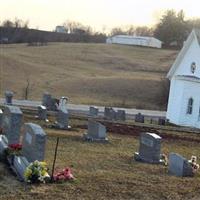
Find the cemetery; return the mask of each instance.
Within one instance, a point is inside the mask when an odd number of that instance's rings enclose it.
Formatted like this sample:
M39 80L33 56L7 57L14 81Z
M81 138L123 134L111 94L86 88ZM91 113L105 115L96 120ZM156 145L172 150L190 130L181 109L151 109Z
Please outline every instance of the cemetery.
M1 159L0 168L1 183L5 188L2 195L3 199L16 197L30 199L34 198L55 199L94 199L100 196L104 199L135 199L189 199L192 195L187 191L192 191L193 196L198 195L198 188L200 187L198 165L198 153L200 150L199 144L200 140L197 133L179 132L170 128L162 123L150 126L146 125L145 118L140 113L131 122L126 120L126 115L123 111L117 111L111 108L105 108L105 112L103 116L99 116L98 108L93 107L88 110L89 115L85 117L77 117L70 115L67 109L67 99L63 97L57 102L56 111L54 115L49 114L46 106L42 105L35 109L35 114L26 112L24 114L19 107L8 105L3 106L0 115L1 132L0 141L0 156L2 158L5 148L8 152L7 156L8 162L7 164ZM39 178L39 182L47 184L29 184L36 182L33 174L33 170L43 170L43 174ZM57 155L55 164L55 150L58 139ZM13 151L15 147L14 155L9 153ZM54 181L52 185L51 178L53 177ZM121 117L116 117L118 112ZM177 184L180 191L177 191ZM71 129L68 129L70 123ZM194 182L197 185L190 184ZM37 119L34 114L38 115ZM54 172L52 176L52 168Z

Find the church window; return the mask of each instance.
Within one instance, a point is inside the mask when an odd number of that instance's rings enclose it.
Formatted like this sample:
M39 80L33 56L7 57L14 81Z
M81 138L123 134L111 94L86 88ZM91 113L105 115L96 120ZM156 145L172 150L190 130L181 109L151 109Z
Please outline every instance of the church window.
M196 68L196 63L194 62L192 62L191 67L191 71L194 75Z
M188 100L187 113L188 114L192 114L193 106L193 100L194 102L193 98L191 98Z

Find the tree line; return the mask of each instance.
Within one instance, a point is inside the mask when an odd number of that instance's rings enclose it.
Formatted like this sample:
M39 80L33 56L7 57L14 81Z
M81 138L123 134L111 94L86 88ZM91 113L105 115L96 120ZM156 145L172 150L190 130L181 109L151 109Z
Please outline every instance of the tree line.
M29 22L21 20L16 18L14 21L8 20L3 21L0 25L0 39L7 37L11 43L22 42L32 42L36 41L49 42L99 42L104 43L107 36L120 35L118 34L129 35L148 36L152 36L162 41L166 48L172 47L181 48L184 42L189 34L193 28L200 28L200 18L192 19L186 19L185 14L183 10L177 12L174 10L166 10L159 19L157 24L152 27L144 26L138 26L130 25L125 28L121 27L116 27L112 28L109 32L105 33L104 31L100 32L96 32L91 26L86 26L78 22L72 21L67 21L62 24L67 30L68 34L56 33L55 32L41 31L33 29L29 29Z

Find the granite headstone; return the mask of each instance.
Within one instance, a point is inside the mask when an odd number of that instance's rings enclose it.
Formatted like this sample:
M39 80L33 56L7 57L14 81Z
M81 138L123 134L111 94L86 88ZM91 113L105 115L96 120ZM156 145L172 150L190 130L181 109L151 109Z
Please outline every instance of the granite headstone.
M11 91L5 91L5 104L11 105L12 104L12 100L14 93Z
M123 121L127 120L126 119L126 114L125 110L117 110L116 115L116 120Z
M14 170L16 173L20 181L25 181L25 171L29 165L30 164L27 159L26 157L20 156L15 156L14 159L13 164L13 168L16 170Z
M139 113L135 115L135 122L144 123L144 115L143 115L140 113Z
M89 111L89 116L95 117L98 116L99 109L96 107L90 106Z
M8 144L14 144L19 143L20 135L20 131L22 123L22 120L23 114L19 107L13 106L5 106L3 114L2 125L2 133L6 136L8 140Z
M116 118L116 112L113 108L109 107L105 107L104 112L104 118L108 120L115 120Z
M44 131L39 125L31 123L26 123L24 126L23 138L22 147L22 152L23 156L25 156L29 162L34 162L35 160L42 161L44 160L45 152L46 137L46 133Z
M47 110L45 106L41 105L39 106L38 107L38 118L41 120L47 120Z
M109 140L107 138L106 127L100 123L92 120L89 120L88 123L88 131L85 135L84 133L84 139L92 141L105 141Z
M142 133L140 137L140 141L139 152L135 152L134 159L135 157L135 160L141 161L149 163L161 163L161 153L160 155L161 149L161 137L154 133Z
M169 158L169 174L181 177L185 177L189 176L190 177L194 175L193 173L191 164L189 163L187 159L176 153L170 153Z

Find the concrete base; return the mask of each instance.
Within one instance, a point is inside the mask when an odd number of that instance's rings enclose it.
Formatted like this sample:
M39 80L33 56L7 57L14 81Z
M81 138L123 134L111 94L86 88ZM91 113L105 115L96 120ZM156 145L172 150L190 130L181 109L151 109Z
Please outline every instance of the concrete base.
M153 164L165 164L164 160L160 159L159 161L150 161L145 159L140 156L138 152L135 152L134 155L134 160L140 162L148 163Z
M104 143L108 142L108 138L95 138L91 136L87 133L83 134L83 139L87 141L96 142L106 142Z
M70 130L71 128L71 126L67 125L69 126L63 126L60 124L56 122L54 123L56 124L52 125L53 128L61 130Z
M35 119L47 122L48 124L49 120L47 119L42 119L37 115L36 114Z

